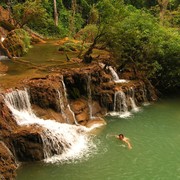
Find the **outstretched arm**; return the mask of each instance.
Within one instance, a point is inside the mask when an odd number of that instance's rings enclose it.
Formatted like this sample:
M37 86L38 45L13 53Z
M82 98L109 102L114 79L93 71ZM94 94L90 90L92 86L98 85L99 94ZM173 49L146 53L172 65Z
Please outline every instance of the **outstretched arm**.
M124 138L124 140L123 141L127 144L129 149L132 149L132 147L130 143L128 138Z

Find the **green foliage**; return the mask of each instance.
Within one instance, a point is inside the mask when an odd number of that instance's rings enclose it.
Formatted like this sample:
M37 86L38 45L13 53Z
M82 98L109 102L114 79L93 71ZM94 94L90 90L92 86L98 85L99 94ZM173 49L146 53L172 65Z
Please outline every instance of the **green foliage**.
M75 16L75 33L76 33L81 29L84 22L84 20L82 18L80 13L76 13Z
M32 29L43 35L47 37L62 37L66 36L63 34L66 34L65 30L62 28L64 27L58 26L59 27L55 26L53 19L52 21L52 19L48 19L48 17L46 21L42 21L37 23L29 23L28 26Z
M59 51L75 52L77 52L82 50L86 47L87 49L87 44L86 46L82 46L82 43L80 42L74 42L70 40L66 42L59 47Z
M41 1L35 0L36 1L30 0L23 3L18 3L17 5L13 6L13 15L16 21L20 27L24 27L22 26L27 25L30 23L36 23L40 22L44 20L46 16L46 11L42 6L40 2Z
M157 54L158 58L158 60L162 68L161 69L156 75L157 75L158 79L160 79L162 84L161 85L162 87L167 88L172 87L176 87L180 86L180 80L179 82L180 76L180 37L178 33L170 29L169 29L162 28L163 33L161 36L161 43L159 43L159 54Z
M58 18L58 26L54 25L54 5L52 0L15 0L10 3L14 17L20 28L25 25L46 36L63 37L70 35L82 41L79 43L68 42L60 47L61 50L70 51L81 51L85 45L83 44L86 42L100 41L106 45L117 59L117 63L120 67L123 64L133 63L138 69L146 72L146 77L158 80L161 86L180 86L179 77L180 79L180 36L177 32L180 28L180 5L179 0L170 0L164 16L164 22L165 28L161 26L155 17L159 17L159 8L157 0L96 0L77 0L76 2L75 9L72 9L72 0L56 0L57 4ZM1 0L0 4L7 8L9 6L5 0ZM174 29L167 28L168 27L173 27ZM73 33L77 33L75 37ZM97 35L100 35L96 40Z
M120 7L115 3L114 3L109 0L104 0L100 7L104 7L108 9L107 11L101 11L101 17L104 18L104 29L106 30L106 34L102 40L111 50L116 58L119 65L131 63L135 64L139 70L143 69L146 73L147 78L157 79L157 76L161 87L175 86L179 86L180 84L179 80L180 76L180 37L177 32L167 28L160 26L157 20L151 15L141 10L138 10L131 6L127 6L121 5Z
M90 11L88 21L89 24L97 24L99 20L99 12L97 8L93 5Z
M76 39L81 40L85 42L93 42L94 39L98 31L98 30L97 26L93 24L90 24L86 26L77 33L75 37Z
M168 11L167 15L166 16L166 20L167 20L169 24L168 25L172 27L179 28L180 28L180 5L178 8L172 11Z

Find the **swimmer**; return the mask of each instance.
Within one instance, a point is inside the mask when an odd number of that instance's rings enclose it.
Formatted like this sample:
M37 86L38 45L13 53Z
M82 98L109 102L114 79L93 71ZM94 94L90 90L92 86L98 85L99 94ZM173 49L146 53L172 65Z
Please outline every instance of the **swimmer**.
M132 147L129 141L131 141L129 139L122 134L120 134L117 136L115 137L122 141L126 143L127 144L129 149L132 149Z

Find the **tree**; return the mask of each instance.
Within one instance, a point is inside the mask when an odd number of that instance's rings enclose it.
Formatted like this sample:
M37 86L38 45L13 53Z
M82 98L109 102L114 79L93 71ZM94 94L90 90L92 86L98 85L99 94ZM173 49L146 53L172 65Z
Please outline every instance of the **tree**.
M70 36L73 36L75 33L75 21L76 9L77 7L76 0L72 0L71 5L71 9L70 24Z
M55 26L58 26L58 18L57 7L56 0L53 0L54 4L54 16Z
M41 1L35 0L37 1L30 0L23 3L19 3L13 7L13 14L14 18L16 21L16 26L23 27L23 26L28 24L28 23L40 21L44 20L44 19L46 15L46 11L42 6L40 2Z
M159 13L160 17L160 21L163 26L164 22L164 16L167 9L167 8L169 1L170 0L157 0L158 2L158 4L160 8L160 15Z

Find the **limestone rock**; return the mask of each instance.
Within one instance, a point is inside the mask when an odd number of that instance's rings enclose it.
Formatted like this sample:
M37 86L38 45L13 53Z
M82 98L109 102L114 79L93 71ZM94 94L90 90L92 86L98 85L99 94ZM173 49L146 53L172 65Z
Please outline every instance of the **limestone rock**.
M12 133L12 143L14 147L16 155L19 161L26 161L24 162L31 161L39 161L43 159L44 159L43 147L43 143L40 134L42 130L40 127L36 126L33 125L33 126L19 128L13 135Z
M16 172L17 167L18 167L16 163L15 158L13 155L4 143L5 142L0 141L0 179L3 180L8 179L6 180L15 179L16 174L15 170Z

